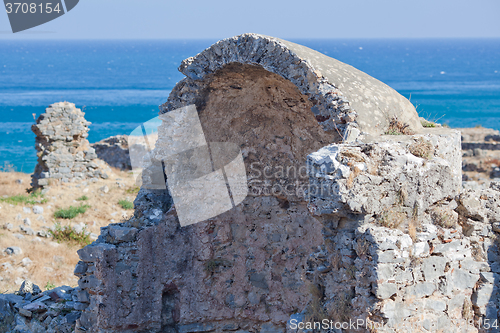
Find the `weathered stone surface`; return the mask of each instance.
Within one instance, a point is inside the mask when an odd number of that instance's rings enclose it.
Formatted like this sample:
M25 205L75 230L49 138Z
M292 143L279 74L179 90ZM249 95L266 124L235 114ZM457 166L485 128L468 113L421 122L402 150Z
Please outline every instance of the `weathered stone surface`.
M44 209L42 208L44 207L39 206L35 206L37 205L33 206L33 213L36 214L43 214Z
M423 260L422 269L423 274L426 281L432 281L438 278L443 275L446 265L447 260L442 257L432 256Z
M313 214L320 215L325 214L346 215L354 213L373 214L391 213L398 206L425 211L431 204L446 198L452 198L459 193L461 186L461 173L460 136L459 132L450 131L441 135L430 134L402 139L396 139L365 144L334 144L323 148L308 156L308 172L311 178L311 186L309 196L309 206ZM426 158L413 155L410 150L411 144L419 144L420 140L425 140L434 147L434 153Z
M80 276L87 272L88 266L85 262L81 261L76 265L76 266L74 270L74 274L77 276Z
M42 291L41 290L38 286L34 284L29 280L25 280L21 285L21 286L18 292L19 295L24 296L27 294L37 295L38 294Z
M495 288L493 284L488 283L482 285L473 293L472 298L472 302L475 306L480 307L485 306L491 299L493 294L494 288Z
M111 166L117 168L124 170L130 170L132 169L130 160L129 147L127 139L127 136L120 135L107 138L98 142L91 144L91 146L95 151L98 158L104 161ZM94 166L97 168L97 165Z
M398 291L397 285L393 283L380 283L375 285L375 295L380 299L386 299L397 293Z
M77 251L79 256L82 261L87 262L93 262L101 258L106 255L106 252L112 251L116 248L114 245L108 244L96 244L94 243L90 245L85 247L84 248Z
M461 269L456 269L452 272L452 276L454 288L461 290L471 289L475 287L476 282L480 279L478 274L472 274L465 271Z
M129 228L111 225L108 229L109 238L109 242L114 244L122 242L130 242L134 240L137 233L137 229L135 228Z
M411 296L419 298L432 295L436 290L437 288L435 283L425 282L423 282L406 288L406 295L410 297L412 297Z

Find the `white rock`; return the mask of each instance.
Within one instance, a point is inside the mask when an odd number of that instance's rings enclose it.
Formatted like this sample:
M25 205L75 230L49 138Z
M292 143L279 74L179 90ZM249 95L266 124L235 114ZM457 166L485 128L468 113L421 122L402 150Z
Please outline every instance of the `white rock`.
M34 206L33 209L33 213L36 214L43 214L44 209L42 208L44 207L38 206Z
M79 234L83 232L83 229L81 225L79 224L77 224L73 226L73 228L74 232Z
M22 259L21 262L22 266L25 267L26 267L32 264L32 260L30 258L26 257Z

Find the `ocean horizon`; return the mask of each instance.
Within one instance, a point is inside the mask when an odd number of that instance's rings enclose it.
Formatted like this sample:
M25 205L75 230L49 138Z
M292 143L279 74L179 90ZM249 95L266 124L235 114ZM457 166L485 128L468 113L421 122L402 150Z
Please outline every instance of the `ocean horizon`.
M217 40L80 40L14 41L0 40L0 138L0 169L10 165L17 171L31 173L36 165L35 136L30 130L34 120L52 103L66 101L74 103L86 113L86 119L90 121L89 142L95 142L113 135L128 134L140 124L158 115L158 106L166 101L171 90L184 76L177 69L182 60L199 53ZM473 127L477 125L500 130L500 39L303 39L291 41L304 45L353 66L387 84L409 99L415 105L420 116L454 127Z

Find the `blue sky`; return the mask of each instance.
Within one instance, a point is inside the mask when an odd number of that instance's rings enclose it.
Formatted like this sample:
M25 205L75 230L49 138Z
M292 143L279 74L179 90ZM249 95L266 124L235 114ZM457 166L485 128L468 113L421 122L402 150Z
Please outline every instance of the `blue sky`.
M500 37L500 0L353 0L289 1L257 0L250 1L204 0L178 1L158 0L80 0L79 4L70 12L60 18L24 32L12 34L6 12L0 12L0 39L149 39L166 38L170 39L203 38L218 39L248 32L255 32L283 38L439 38L447 37L456 38Z

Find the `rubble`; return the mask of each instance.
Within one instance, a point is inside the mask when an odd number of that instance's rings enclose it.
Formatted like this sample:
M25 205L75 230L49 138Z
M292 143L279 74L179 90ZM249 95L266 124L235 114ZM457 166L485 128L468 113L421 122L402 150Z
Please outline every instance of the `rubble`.
M81 304L78 300L79 288L73 288L64 286L42 292L39 287L28 280L24 280L17 294L0 294L0 328L5 332L74 332L76 323L81 314Z

